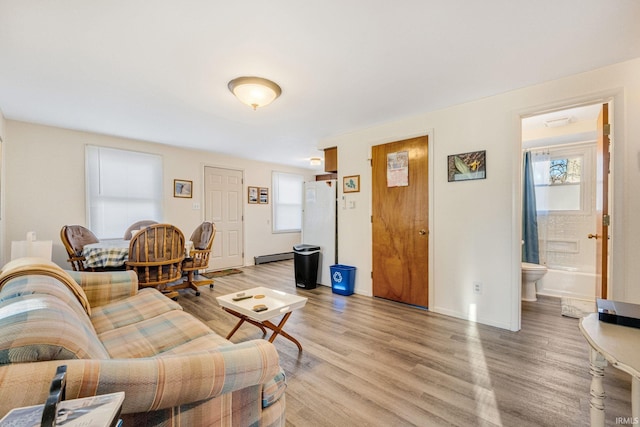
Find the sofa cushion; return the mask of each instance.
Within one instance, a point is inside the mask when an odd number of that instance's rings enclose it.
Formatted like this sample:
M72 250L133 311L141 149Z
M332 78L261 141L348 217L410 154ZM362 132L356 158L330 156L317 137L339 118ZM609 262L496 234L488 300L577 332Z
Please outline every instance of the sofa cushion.
M285 391L287 386L285 373L282 367L277 375L264 385L262 393L262 407L266 408L270 406L281 398Z
M204 351L225 346L233 345L233 343L218 335L212 332L189 341L174 347L157 355L160 356L164 356L180 354L187 354L199 351Z
M152 318L172 310L183 310L180 305L165 296L160 292L152 288L147 288L139 291L136 295L92 309L91 321L95 329L98 334Z
M104 332L97 335L112 358L136 358L151 357L205 335L214 333L206 325L190 315L180 310L172 310L161 315L122 327Z
M32 294L17 296L0 302L0 365L16 363L56 360L81 359L108 359L109 355L93 330L72 308L55 296L43 294Z

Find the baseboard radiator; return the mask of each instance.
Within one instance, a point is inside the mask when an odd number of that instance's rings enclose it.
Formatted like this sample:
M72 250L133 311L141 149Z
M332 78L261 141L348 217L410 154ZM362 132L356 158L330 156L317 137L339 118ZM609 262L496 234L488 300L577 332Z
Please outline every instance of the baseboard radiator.
M258 256L254 257L255 265L257 265L277 261L287 260L295 258L293 252L286 252L284 253L274 254Z

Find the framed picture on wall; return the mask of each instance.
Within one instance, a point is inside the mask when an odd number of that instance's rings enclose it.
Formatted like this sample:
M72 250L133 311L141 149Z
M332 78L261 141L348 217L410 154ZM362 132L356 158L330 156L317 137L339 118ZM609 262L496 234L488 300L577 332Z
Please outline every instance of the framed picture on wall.
M181 198L192 198L192 181L188 180L184 180L174 179L174 197Z
M452 182L482 179L486 179L486 150L464 153L448 156L448 181Z
M259 203L262 204L268 204L269 202L269 192L268 188L262 187L260 187L259 190Z
M248 188L248 203L253 204L258 203L258 187L255 187L251 186L249 187Z
M354 175L352 176L347 176L343 177L343 193L359 192L360 190L360 175Z

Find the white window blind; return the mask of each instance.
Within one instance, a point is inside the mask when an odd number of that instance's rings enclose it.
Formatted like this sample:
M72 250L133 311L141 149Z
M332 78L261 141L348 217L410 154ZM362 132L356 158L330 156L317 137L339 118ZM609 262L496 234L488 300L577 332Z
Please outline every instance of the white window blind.
M99 239L122 238L126 229L136 221L148 219L161 222L162 216L162 159L159 155L88 145L86 149L86 177L88 226Z
M273 204L273 232L297 232L301 231L302 219L302 207L303 185L304 177L301 175L279 172L272 172Z

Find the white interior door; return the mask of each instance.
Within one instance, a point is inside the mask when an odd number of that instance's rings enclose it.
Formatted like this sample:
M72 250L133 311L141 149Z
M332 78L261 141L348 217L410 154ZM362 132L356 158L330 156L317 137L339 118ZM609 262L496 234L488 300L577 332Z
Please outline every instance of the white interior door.
M217 229L212 249L210 268L216 270L244 266L243 234L243 197L243 172L239 170L211 167L205 167L205 220L215 223Z
M327 286L331 286L330 266L336 264L336 208L337 180L323 181L304 182L304 197L302 243L318 245L321 249L319 263L317 283Z

